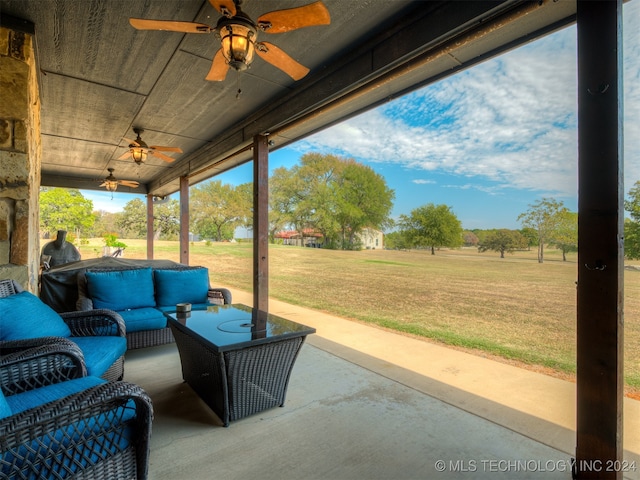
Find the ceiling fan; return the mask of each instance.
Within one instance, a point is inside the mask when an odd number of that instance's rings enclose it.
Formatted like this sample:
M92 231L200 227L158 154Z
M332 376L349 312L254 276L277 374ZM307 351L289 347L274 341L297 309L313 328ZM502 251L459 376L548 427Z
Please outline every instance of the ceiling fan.
M117 180L113 174L115 168L108 168L109 174L104 180L100 187L105 187L107 191L113 192L117 190L118 185L121 185L133 188L137 188L139 186L139 182L135 181L123 180Z
M210 4L222 15L215 28L200 23L129 18L130 24L135 28L141 30L159 30L189 33L214 33L221 43L221 47L214 56L211 68L205 79L212 81L223 81L230 67L238 71L246 70L252 62L255 53L264 60L286 73L295 80L301 80L310 70L296 61L278 47L268 42L257 42L258 30L268 33L282 33L310 26L330 24L330 15L325 5L320 1L299 7L274 11L261 15L255 22L240 9L241 0L209 0Z
M136 140L132 140L124 138L129 144L127 149L130 149L117 159L119 160L123 160L130 156L138 165L144 163L148 155L151 155L161 159L167 162L172 162L176 159L162 153L163 151L170 152L182 153L182 151L179 147L159 146L149 146L142 140L140 135L145 131L140 128L133 128L134 132L137 136Z

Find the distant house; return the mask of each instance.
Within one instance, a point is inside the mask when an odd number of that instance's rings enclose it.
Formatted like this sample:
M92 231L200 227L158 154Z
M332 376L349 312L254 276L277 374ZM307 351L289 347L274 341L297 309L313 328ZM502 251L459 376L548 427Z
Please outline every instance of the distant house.
M363 249L382 249L384 246L383 242L384 240L384 233L376 229L370 228L365 228L359 236L360 241Z
M311 229L304 229L301 233L295 230L280 231L273 236L278 239L281 239L284 245L318 247L322 245L323 235Z
M295 230L286 230L276 233L274 237L281 240L284 245L315 247L321 247L323 244L323 235L311 229L304 229L301 233ZM370 228L365 228L362 233L358 235L359 240L363 249L382 249L384 236L383 232Z

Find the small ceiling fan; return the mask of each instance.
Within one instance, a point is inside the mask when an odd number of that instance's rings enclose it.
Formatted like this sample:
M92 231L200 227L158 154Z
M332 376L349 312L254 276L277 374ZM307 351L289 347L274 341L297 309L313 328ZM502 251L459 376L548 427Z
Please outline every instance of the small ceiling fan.
M246 70L252 62L255 53L264 60L278 68L295 80L301 80L310 70L296 61L278 47L268 42L257 42L258 30L267 33L282 33L310 26L330 24L330 15L325 5L320 1L299 7L269 12L262 15L255 22L240 9L241 0L209 0L210 4L222 15L215 28L201 23L130 18L130 25L139 30L159 30L189 33L214 33L221 43L221 47L214 56L211 68L205 79L212 81L223 81L230 67L238 71Z
M161 159L167 162L172 162L176 159L162 153L162 151L171 152L182 153L182 151L179 147L159 146L149 146L142 140L140 135L145 131L140 128L134 128L133 130L137 135L136 141L125 138L123 139L129 143L128 148L129 150L117 159L119 160L123 160L130 156L136 164L140 165L146 161L148 155L151 155Z
M123 180L118 180L113 174L115 168L108 168L109 174L104 180L100 187L105 187L107 191L113 192L117 190L118 185L121 185L133 188L137 188L139 186L139 182L135 181Z

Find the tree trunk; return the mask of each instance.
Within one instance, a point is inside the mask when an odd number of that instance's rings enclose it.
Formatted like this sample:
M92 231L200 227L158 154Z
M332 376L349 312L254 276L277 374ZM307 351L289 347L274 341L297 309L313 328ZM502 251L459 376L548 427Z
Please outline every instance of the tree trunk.
M540 242L538 246L538 261L539 263L543 263L544 259L544 254L543 249L544 247L543 242Z
M435 249L433 245L431 248L431 254L434 255L435 255Z

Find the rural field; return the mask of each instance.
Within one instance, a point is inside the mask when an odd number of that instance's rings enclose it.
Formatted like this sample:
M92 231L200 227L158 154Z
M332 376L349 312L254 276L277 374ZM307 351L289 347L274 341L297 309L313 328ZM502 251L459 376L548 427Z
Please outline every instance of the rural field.
M428 251L365 250L360 252L327 250L277 245L270 245L269 288L271 297L357 321L365 322L466 350L478 355L487 356L571 380L575 374L576 314L576 254L570 254L564 263L560 252L552 249L546 250L544 264L537 263L536 251L518 252L503 259L495 252L480 253L474 248L437 251L435 257ZM197 242L190 245L190 264L208 266L213 285L230 287L246 291L252 291L252 243L213 243ZM625 377L628 395L640 397L640 271L625 270ZM179 242L156 241L154 258L179 260ZM146 258L146 240L125 240L125 258ZM102 255L102 239L93 239L80 247L83 260Z

